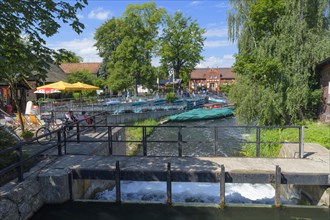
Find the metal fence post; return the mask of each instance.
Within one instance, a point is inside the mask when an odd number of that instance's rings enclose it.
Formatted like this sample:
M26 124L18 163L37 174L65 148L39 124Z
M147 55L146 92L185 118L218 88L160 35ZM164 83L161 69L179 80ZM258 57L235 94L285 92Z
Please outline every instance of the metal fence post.
M77 143L80 143L80 128L79 123L78 121L76 125L77 131Z
M18 167L17 168L18 178L18 182L22 182L24 179L24 171L22 161L23 159L22 146L18 146L20 147L16 148L16 154L17 162L20 163Z
M225 206L225 169L224 165L221 165L220 181L220 208L224 208Z
M61 136L61 132L63 131L59 130L57 132L57 144L58 152L58 156L62 156L62 144L61 141L62 143Z
M113 149L112 134L112 126L108 126L108 146L109 154L112 155L113 155Z
M178 156L181 157L182 157L182 128L180 125L178 132Z
M121 203L121 192L120 177L120 170L119 161L116 161L116 166L115 177L116 193L116 201L117 203Z
M169 206L172 202L172 192L171 177L171 163L168 163L167 166L167 202L166 202Z
M299 129L299 158L304 158L304 126L301 126Z
M68 128L69 127L65 126L61 129L63 129L63 134L64 148L64 154L68 153L67 152L67 133L66 132Z
M146 128L144 125L142 128L142 138L143 152L143 156L147 156L147 142L146 138L147 140L146 133Z
M273 204L277 207L281 206L280 205L280 193L281 177L281 169L278 164L277 166L276 164L275 179L275 204Z
M258 157L259 159L260 155L260 127L257 126L256 129L256 157Z

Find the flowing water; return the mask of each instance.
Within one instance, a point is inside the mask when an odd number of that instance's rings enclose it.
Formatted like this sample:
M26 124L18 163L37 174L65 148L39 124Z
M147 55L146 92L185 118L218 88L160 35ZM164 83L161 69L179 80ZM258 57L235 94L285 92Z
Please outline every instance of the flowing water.
M241 204L241 207L227 207L222 210L213 206L220 203L220 188L218 183L172 183L172 203L181 205L168 206L164 205L166 201L166 182L145 182L121 181L121 197L124 204L118 205L101 201L115 201L115 188L104 191L96 194L96 202L80 202L68 203L59 206L49 205L42 208L32 219L44 219L46 215L48 219L98 219L102 220L109 219L176 219L181 220L204 219L226 219L230 220L249 219L272 219L276 220L289 219L330 219L329 209L307 207L289 208L267 208L259 206L274 204L275 189L269 184L226 184L226 203L231 203ZM222 128L217 130L202 128L195 129L183 128L182 132L183 140L187 142L183 146L183 156L209 156L215 154L219 156L234 156L238 155L245 137L252 131L241 129ZM163 155L174 156L178 154L177 144L170 144L148 143L148 155ZM171 123L166 125L197 126L232 126L236 125L235 117L225 119L178 123ZM178 130L174 128L156 129L147 140L178 140ZM289 199L281 198L281 204L296 204L297 198ZM214 144L215 133L217 133L218 143ZM243 207L253 203L254 207ZM189 202L189 206L184 205ZM130 202L139 202L134 204Z
M245 139L244 136L252 131L242 128L234 128L228 126L236 126L237 124L235 118L227 118L225 119L209 120L174 123L172 122L165 125L170 126L187 126L182 128L182 139L184 143L182 144L183 152L183 156L237 156ZM177 145L172 143L165 144L163 143L148 143L148 155L159 156L177 156L178 154ZM155 129L148 140L153 141L161 140L164 141L178 141L178 128L169 127ZM215 130L214 126L224 126ZM219 142L215 144L215 136L217 140Z

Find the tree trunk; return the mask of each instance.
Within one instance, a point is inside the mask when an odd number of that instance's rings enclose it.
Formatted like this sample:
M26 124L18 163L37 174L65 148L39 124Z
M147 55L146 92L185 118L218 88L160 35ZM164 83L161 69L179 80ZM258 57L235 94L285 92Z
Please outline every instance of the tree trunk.
M17 110L18 117L22 132L25 130L24 124L23 122L21 108L19 107L21 107L19 102L18 101L17 89L12 83L10 86L12 91L13 97L12 96L14 104Z

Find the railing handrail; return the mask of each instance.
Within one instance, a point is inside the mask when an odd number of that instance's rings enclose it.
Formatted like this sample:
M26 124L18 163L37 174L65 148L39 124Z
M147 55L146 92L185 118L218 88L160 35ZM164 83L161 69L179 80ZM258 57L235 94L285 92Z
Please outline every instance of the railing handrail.
M17 161L11 164L0 171L0 175L18 168L18 179L23 181L23 165L28 161L39 156L44 152L51 149L58 148L58 155L62 156L62 148L63 144L66 154L66 143L70 142L65 135L61 138L61 133L65 134L63 131L69 126L77 126L77 131L69 137L77 136L75 142L108 142L109 148L109 154L112 155L112 143L133 142L138 142L142 144L143 148L143 156L147 156L147 144L156 142L161 143L177 143L178 153L178 157L182 157L182 144L190 142L183 138L183 129L209 128L215 130L215 139L212 141L194 141L198 143L214 143L214 153L219 142L217 131L221 128L235 128L239 129L241 128L256 129L256 141L243 141L238 143L249 143L247 144L256 143L256 157L260 157L260 144L271 144L294 143L299 143L299 157L304 158L304 126L268 126L246 125L233 126L229 125L211 126L200 126L178 125L177 126L171 125L106 125L93 125L93 129L100 128L107 128L108 132L108 140L87 140L89 141L80 140L80 128L86 127L90 127L90 125L86 126L79 124L85 120L80 120L69 125L66 125L51 132L52 134L57 133L57 142L54 144L32 155L27 158L23 158L22 147L36 140L41 137L48 135L46 134L32 139L26 142L20 142L12 146L2 150L0 150L0 155L10 152L17 152ZM280 129L297 128L299 133L298 138L298 142L289 142L285 141L281 142L276 142L260 141L260 129L273 129L275 128ZM173 140L148 140L146 129L149 128L178 128L178 132L177 139ZM119 140L112 138L112 132L115 127L124 128L142 128L142 140ZM106 114L106 112L102 112L88 116L94 118L95 123L95 117ZM107 117L103 118L100 122L107 119Z

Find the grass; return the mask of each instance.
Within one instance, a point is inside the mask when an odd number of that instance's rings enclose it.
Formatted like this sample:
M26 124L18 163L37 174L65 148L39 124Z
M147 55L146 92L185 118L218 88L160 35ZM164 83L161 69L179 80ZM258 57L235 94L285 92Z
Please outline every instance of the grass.
M318 122L308 121L300 124L306 126L304 130L304 143L316 143L321 145L330 150L330 124L325 125ZM292 142L298 142L298 129L289 128L291 129L277 129L261 130L261 136L260 138L261 142L285 142L283 141ZM282 144L260 144L260 157L277 157L280 151ZM241 154L247 157L255 157L256 153L255 144L247 144L242 147ZM251 134L249 140L250 141L255 141L256 139L254 134Z
M127 141L141 141L143 136L142 135L142 127L134 128L133 126L132 128L128 128L126 129L126 133ZM141 144L142 143L134 142L128 142L128 150L127 155L131 156L137 154L139 151L139 147ZM159 124L159 122L155 120L151 119L147 120L141 121L140 122L136 122L131 125L135 126L158 126ZM149 136L152 132L154 128L147 128L146 131L146 135Z

